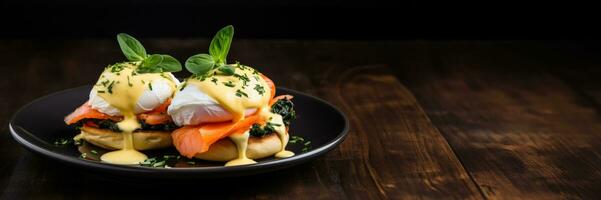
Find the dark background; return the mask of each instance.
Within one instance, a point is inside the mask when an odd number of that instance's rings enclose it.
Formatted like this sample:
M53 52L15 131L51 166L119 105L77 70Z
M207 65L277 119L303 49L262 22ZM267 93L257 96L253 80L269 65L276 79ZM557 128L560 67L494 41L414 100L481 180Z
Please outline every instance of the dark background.
M191 194L196 196L241 199L505 199L601 199L601 83L600 2L548 1L448 1L444 2L420 1L265 0L259 1L229 0L198 1L194 0L64 0L60 1L0 0L0 184L0 199L110 199L132 197L151 199ZM182 61L195 54L205 52L214 33L227 24L235 25L236 33L228 59L250 65L267 75L278 85L320 97L340 108L350 119L350 131L344 142L324 156L293 168L250 177L209 181L130 184L66 166L28 151L10 137L8 126L11 116L21 107L35 99L54 92L93 83L104 66L124 59L115 39L117 33L126 31L142 41L149 53L167 53ZM189 76L185 70L175 74L181 78ZM142 193L116 196L134 190Z
M576 2L560 1L556 3L548 1L480 1L476 2L448 1L442 3L431 1L380 1L306 0L301 1L283 0L266 0L256 1L234 0L211 0L207 1L187 0L160 1L156 0L98 0L92 1L72 0L50 1L20 0L3 0L0 7L0 17L2 27L0 38L87 38L111 37L120 32L127 32L140 37L208 37L225 24L232 24L237 28L236 38L265 38L391 40L514 40L599 39L600 2Z

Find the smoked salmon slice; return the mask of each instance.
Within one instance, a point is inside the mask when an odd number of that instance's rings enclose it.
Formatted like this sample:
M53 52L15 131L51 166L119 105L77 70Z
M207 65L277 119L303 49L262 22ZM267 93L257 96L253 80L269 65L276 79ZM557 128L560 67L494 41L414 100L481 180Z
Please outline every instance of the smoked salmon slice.
M166 113L167 110L169 105L170 105L172 100L173 99L169 98L166 100L160 105L155 108L154 110L147 112L147 114L159 114Z
M112 116L102 113L97 110L92 108L90 103L88 101L78 108L64 119L65 123L69 125L77 122L83 119L110 119L114 121L121 121L123 117L117 116ZM141 114L137 115L138 119L142 120L146 123L151 125L164 124L168 122L172 121L171 117L165 113L171 102L171 97L162 104L157 107L153 110L146 113Z
M169 115L163 113L159 113L157 114L139 114L137 117L143 121L147 124L153 125L164 124L173 120L171 118Z
M168 107L171 103L172 98L169 98L162 104L158 106L153 110L146 113L140 114L138 115L138 119L142 120L147 124L153 125L164 124L172 121L171 117L167 114L166 113Z
M182 155L191 158L198 153L202 153L208 151L211 144L215 143L215 142L232 134L240 134L251 128L252 124L259 123L260 118L258 114L248 116L243 120L236 122L228 122L204 124L193 126L185 126L176 130L172 134L173 144L180 153Z
M111 118L111 116L100 112L92 108L89 102L87 102L78 108L73 112L64 118L65 123L68 125L75 123L83 119L89 118L100 119L107 119Z

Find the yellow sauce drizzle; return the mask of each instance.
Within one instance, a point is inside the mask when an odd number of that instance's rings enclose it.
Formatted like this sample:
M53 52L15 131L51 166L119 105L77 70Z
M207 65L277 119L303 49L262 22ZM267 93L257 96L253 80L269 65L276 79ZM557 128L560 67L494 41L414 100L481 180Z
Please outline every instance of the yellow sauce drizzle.
M113 68L115 65L108 67L102 74L94 88L99 93L97 94L112 106L118 109L124 115L124 120L116 124L123 133L123 145L122 149L103 154L100 159L104 162L115 164L137 164L147 159L146 155L138 151L134 147L132 133L141 126L136 117L135 109L138 99L146 89L151 89L150 83L154 80L162 78L168 80L174 92L177 85L169 78L159 73L149 73L139 74L135 73L135 69L140 65L140 62L133 62L129 63L125 63L115 64L121 66L117 69Z
M225 164L225 166L233 166L242 165L253 164L257 162L253 160L248 158L247 159L246 152L248 144L249 135L250 135L248 130L241 134L233 134L228 137L233 141L237 148L238 154L238 158L230 161Z
M281 126L273 126L282 144L281 150L277 153L275 155L276 158L284 158L291 157L295 155L293 152L285 150L286 147L289 139L289 136L284 125L283 119L281 115L270 112L268 108L265 108L261 110L261 115L271 123L275 124L279 124Z

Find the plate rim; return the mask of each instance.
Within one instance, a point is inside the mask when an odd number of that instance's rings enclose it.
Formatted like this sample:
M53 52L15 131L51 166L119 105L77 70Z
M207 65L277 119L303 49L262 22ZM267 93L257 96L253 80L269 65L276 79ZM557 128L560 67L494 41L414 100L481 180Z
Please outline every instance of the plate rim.
M287 167L307 161L319 156L327 153L344 141L348 134L350 127L350 123L348 117L336 106L320 98L307 93L283 87L276 87L279 89L290 91L301 94L326 105L334 109L344 120L344 129L334 137L334 139L319 147L298 155L289 158L272 160L267 162L258 162L257 164L237 166L231 166L227 167L223 166L196 167L176 168L156 168L133 165L118 165L93 161L84 160L52 151L46 148L34 144L21 136L15 129L14 121L18 114L31 105L42 100L56 95L91 86L90 84L58 91L39 97L20 107L11 117L8 125L12 138L22 146L31 151L49 158L55 159L61 162L81 167L88 167L91 169L105 171L118 171L142 173L157 173L180 174L187 174L191 173L198 174L213 173L217 172L221 173L234 172L250 172L263 169L269 171Z

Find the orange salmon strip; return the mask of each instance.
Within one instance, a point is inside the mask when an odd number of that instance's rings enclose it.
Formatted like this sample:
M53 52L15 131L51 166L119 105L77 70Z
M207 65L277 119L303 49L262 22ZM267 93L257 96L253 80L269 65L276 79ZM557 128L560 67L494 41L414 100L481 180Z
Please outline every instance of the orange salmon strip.
M78 108L73 112L64 118L65 123L69 125L77 122L83 119L89 118L98 119L107 119L111 118L111 116L100 112L92 108L89 102L87 102Z
M171 104L172 98L169 98L162 104L156 107L154 110L147 112L147 114L159 114L166 113L168 106Z
M114 121L121 121L123 117L117 116L112 116L102 113L97 110L92 108L90 103L86 102L69 115L65 117L64 122L69 125L77 122L83 119L110 119ZM146 113L140 114L139 113L138 118L144 120L145 123L153 125L162 124L172 121L169 115L165 114L167 109L171 102L171 97L162 104L153 110Z
M146 124L155 125L168 123L168 122L172 121L171 117L167 114L163 113L158 113L160 114L141 114L137 115L138 119L139 119L143 120Z
M244 119L238 122L227 122L203 124L194 126L185 126L176 130L172 133L172 137L174 145L181 155L191 158L198 153L202 153L208 151L211 144L215 143L215 142L232 134L238 134L243 133L251 127L254 124L258 122L260 118L258 114L253 114L255 115L248 116Z

